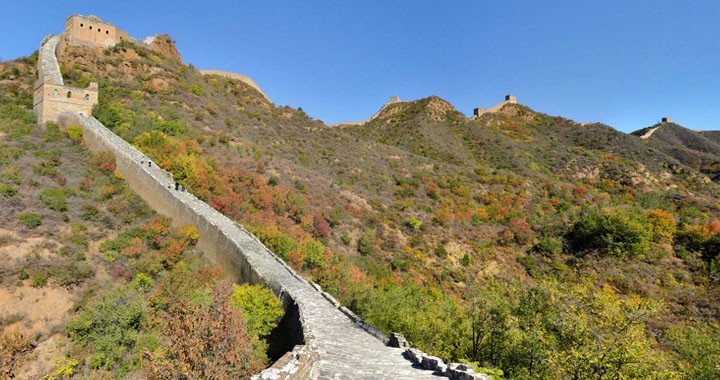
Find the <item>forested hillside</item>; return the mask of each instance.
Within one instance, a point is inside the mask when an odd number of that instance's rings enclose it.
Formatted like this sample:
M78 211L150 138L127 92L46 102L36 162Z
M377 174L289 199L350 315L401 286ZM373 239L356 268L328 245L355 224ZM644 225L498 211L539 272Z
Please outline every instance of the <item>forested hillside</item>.
M0 379L43 379L160 378L175 377L232 379L259 372L268 364L266 336L283 313L278 299L267 289L229 284L220 269L207 263L195 249L198 232L192 225L173 229L169 219L159 216L132 192L115 170L115 158L110 152L90 153L82 144L82 129L72 126L63 131L55 124L37 125L30 105L36 56L0 64L0 254Z
M647 142L600 124L583 125L512 104L471 121L444 100L434 97L389 105L373 120L361 126L330 127L291 107L274 105L247 84L216 76L202 76L194 67L125 42L110 49L69 48L60 54L62 74L69 85L82 86L92 81L100 82L100 102L92 114L116 133L141 149L197 196L254 232L268 247L364 318L387 332L402 332L413 345L447 360L471 362L498 377L513 379L540 378L686 378L709 379L720 377L719 309L720 187L698 166L665 149L664 144ZM29 114L27 79L34 75L32 64L2 64L2 85L17 86L19 112ZM121 217L107 214L114 224Z

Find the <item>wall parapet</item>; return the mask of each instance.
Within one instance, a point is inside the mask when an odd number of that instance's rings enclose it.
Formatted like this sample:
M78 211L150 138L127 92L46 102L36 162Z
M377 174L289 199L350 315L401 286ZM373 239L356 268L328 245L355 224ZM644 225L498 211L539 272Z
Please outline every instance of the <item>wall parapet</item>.
M39 53L38 72L38 79L36 82L36 88L44 83L49 83L62 86L64 84L59 65L56 56L56 51L58 44L60 41L60 36L50 34L42 41Z

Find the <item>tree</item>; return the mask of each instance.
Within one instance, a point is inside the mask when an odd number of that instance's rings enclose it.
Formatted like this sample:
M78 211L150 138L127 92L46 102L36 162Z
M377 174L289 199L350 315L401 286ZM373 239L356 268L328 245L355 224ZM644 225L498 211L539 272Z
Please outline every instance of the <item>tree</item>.
M577 253L582 254L590 250L595 250L603 254L621 257L637 255L645 252L649 249L653 234L652 230L639 215L623 210L596 211L593 210L580 217L573 226L567 237L572 247Z
M230 305L230 288L228 282L219 282L211 293L211 304L193 303L183 299L164 319L169 345L152 352L146 349L145 356L150 379L186 378L191 379L229 379L246 378L262 369L263 363L254 355L252 340L247 331L239 311Z
M284 314L281 301L272 291L259 285L241 284L243 285L233 285L232 295L230 297L230 305L235 309L240 310L246 322L247 331L252 335L265 336L269 334Z

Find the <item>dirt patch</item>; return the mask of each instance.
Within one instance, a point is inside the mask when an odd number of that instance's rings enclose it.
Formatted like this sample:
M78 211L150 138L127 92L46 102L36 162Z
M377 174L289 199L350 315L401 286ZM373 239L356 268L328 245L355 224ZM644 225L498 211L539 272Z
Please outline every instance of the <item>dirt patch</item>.
M35 379L51 371L55 365L55 359L61 357L68 341L63 332L69 317L69 312L79 299L80 289L73 290L61 287L47 286L38 288L30 286L30 279L13 281L4 281L0 286L0 339L4 340L20 337L32 343L32 351L22 355L21 359L11 371L16 379ZM0 230L0 235L5 237L4 244L0 249L1 267L11 273L13 268L25 262L29 257L46 259L55 254L59 245L56 241L42 237L21 238L15 231Z

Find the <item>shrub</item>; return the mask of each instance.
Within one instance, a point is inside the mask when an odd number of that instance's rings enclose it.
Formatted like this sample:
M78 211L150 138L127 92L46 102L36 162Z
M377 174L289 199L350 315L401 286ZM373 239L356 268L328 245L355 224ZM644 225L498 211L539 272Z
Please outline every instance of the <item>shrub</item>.
M563 244L559 239L552 237L544 237L532 247L532 251L540 254L547 257L551 257L562 253L563 248Z
M373 230L366 230L361 236L358 241L358 245L357 249L360 254L364 256L374 253L375 249L375 238Z
M42 218L40 215L30 212L19 214L18 218L20 222L24 224L27 228L34 229L42 224Z
M662 239L672 239L677 230L677 226L674 215L661 209L657 209L646 212L648 222L657 238Z
M313 226L315 230L316 237L324 238L329 236L331 231L330 225L327 221L323 216L319 214L315 214L313 217Z
M299 250L301 254L304 259L304 266L309 269L316 268L321 268L326 266L327 264L325 260L324 255L325 248L322 243L312 239L306 239L300 244Z
M99 217L100 212L95 206L90 204L85 204L87 205L83 205L80 209L80 217L82 220L89 221L94 221L98 219Z
M76 125L72 125L67 128L66 132L69 138L74 141L78 142L82 139L83 135L83 131L81 127Z
M623 210L612 210L608 211L589 211L577 220L568 234L568 240L573 250L580 255L588 251L594 250L604 254L621 257L637 255L645 252L649 249L653 233L651 229L641 215Z
M272 291L259 285L254 285L244 284L242 285L233 285L232 295L230 297L230 305L235 308L241 310L246 323L247 330L251 334L259 336L266 336L274 329L280 319L284 314L281 301Z
M513 219L508 222L509 231L512 232L514 241L519 244L522 245L529 243L532 239L534 235L532 228L525 220L519 219Z
M158 125L159 130L167 135L173 136L177 136L181 135L185 133L187 129L179 120L173 120L162 120Z
M52 210L57 211L63 212L68 210L67 199L67 193L66 189L62 188L50 188L42 191L39 195L41 200L46 207Z
M134 290L121 287L104 295L102 299L82 307L79 316L66 325L66 331L71 340L79 345L92 347L95 354L92 360L97 365L107 368L111 368L121 361L127 349L134 346L143 317L143 301Z
M1 183L0 184L0 196L5 197L9 197L13 196L17 193L17 189L11 186Z
M405 223L405 225L412 229L414 231L420 231L423 226L423 222L417 218L410 216Z
M176 234L179 238L185 239L192 245L196 244L200 236L198 229L193 226L189 225L183 225L177 229Z

